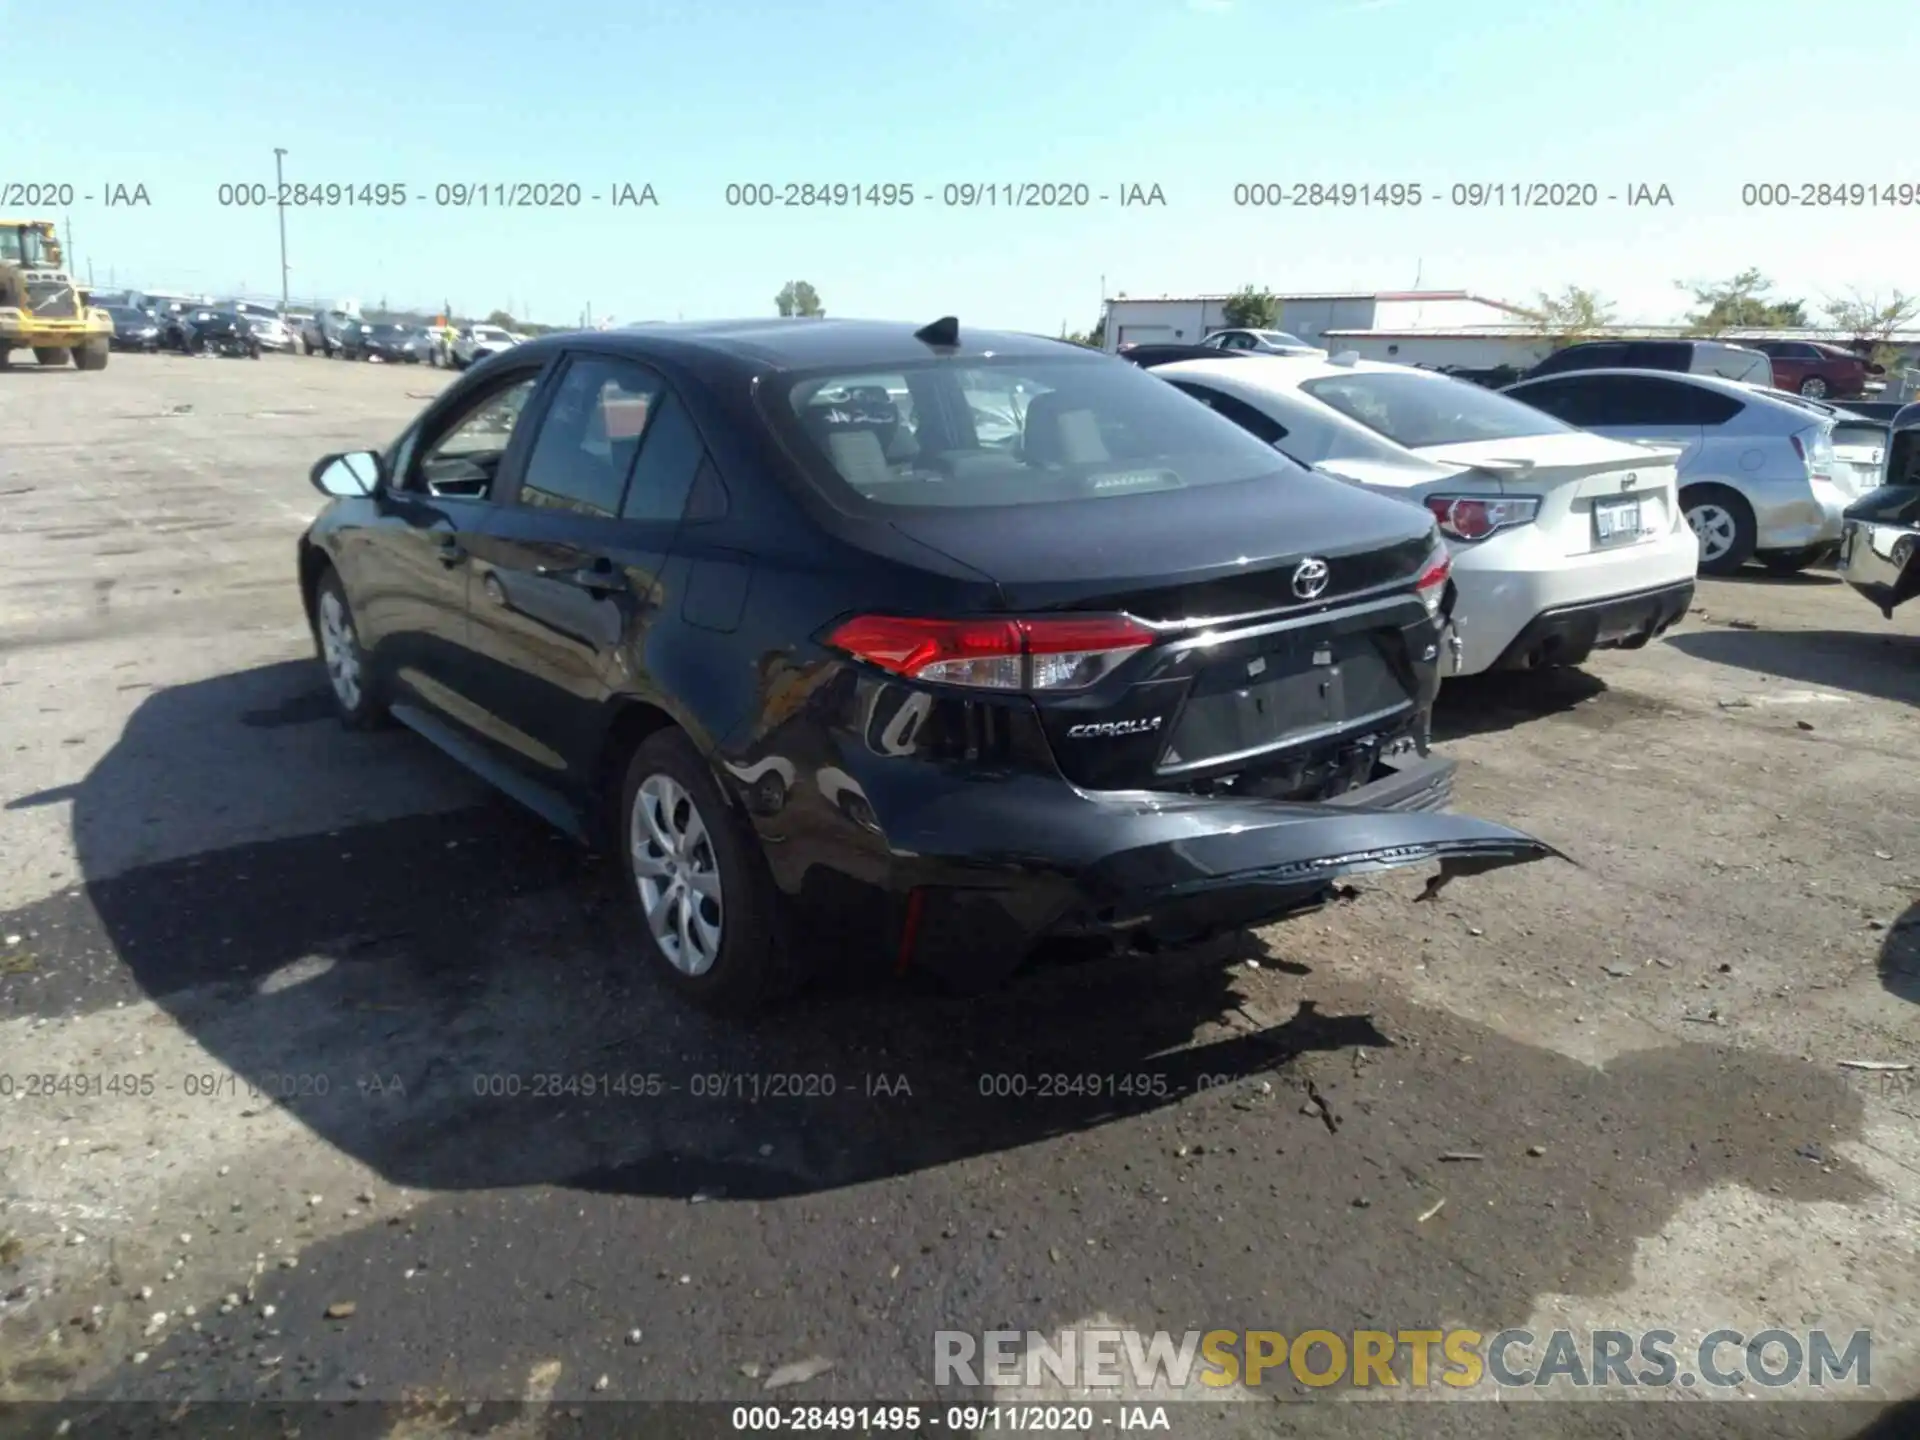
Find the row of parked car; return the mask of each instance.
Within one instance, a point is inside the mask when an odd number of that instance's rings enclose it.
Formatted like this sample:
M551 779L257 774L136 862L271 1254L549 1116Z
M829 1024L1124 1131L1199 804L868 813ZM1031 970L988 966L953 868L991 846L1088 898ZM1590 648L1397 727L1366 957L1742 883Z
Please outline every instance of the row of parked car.
M521 342L525 337L496 326L478 324L460 327L450 342L436 327L390 322L370 322L339 310L282 313L270 305L245 300L209 301L158 292L124 291L93 298L113 319L114 332L110 342L114 349L152 352L169 349L193 352L250 353L269 351L391 363L417 363L461 369Z
M1592 340L1565 346L1530 368L1503 366L1489 368L1441 367L1441 372L1495 387L1574 370L1635 369L1705 374L1782 389L1815 400L1865 397L1886 373L1883 366L1847 347L1823 342L1748 338L1733 342L1702 339ZM1328 352L1286 332L1269 329L1224 329L1207 336L1197 348L1233 354L1324 356ZM1196 347L1148 345L1121 350L1172 351Z
M1438 881L1558 854L1543 840L1449 811L1455 763L1430 748L1430 710L1445 675L1578 664L1597 648L1644 646L1687 612L1703 557L1773 556L1784 569L1845 539L1850 579L1911 590L1916 493L1907 487L1905 539L1891 534L1897 487L1871 487L1847 515L1831 407L1770 386L1706 375L1615 369L1547 375L1503 394L1425 370L1313 353L1097 355L1056 339L964 329L951 316L923 326L814 318L650 325L545 337L497 354L440 394L387 448L322 457L311 479L330 499L300 543L298 585L340 717L352 729L397 719L562 828L624 857L638 952L696 1002L749 1008L805 978L796 926L823 908L843 941L856 915L897 965L979 985L1050 936L1096 937L1148 949L1315 908L1343 875L1440 861ZM1914 482L1920 406L1894 460ZM1867 551L1907 578L1867 580Z

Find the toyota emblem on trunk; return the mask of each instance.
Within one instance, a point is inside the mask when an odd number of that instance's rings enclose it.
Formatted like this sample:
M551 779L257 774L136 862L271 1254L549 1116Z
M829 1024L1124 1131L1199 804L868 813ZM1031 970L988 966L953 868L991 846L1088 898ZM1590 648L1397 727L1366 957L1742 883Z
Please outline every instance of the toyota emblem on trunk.
M1290 586L1296 596L1304 600L1314 599L1324 592L1329 583L1330 571L1326 560L1310 557L1300 562L1293 573Z

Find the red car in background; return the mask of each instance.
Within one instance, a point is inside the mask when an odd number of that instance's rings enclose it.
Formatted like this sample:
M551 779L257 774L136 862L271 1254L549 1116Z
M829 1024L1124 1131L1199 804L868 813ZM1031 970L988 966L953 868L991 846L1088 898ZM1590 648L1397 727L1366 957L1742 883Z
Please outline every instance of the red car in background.
M1771 360L1775 387L1817 399L1854 397L1863 394L1868 377L1884 374L1884 368L1841 346L1821 342L1786 340L1741 339L1735 343L1766 353Z

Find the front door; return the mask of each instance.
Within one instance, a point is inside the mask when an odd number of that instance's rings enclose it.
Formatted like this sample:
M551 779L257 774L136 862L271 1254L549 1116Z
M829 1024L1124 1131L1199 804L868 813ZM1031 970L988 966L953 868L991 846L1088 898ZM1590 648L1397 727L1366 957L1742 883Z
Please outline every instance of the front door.
M657 373L631 360L586 352L570 355L539 417L515 489L506 496L475 543L474 647L491 682L484 698L516 763L542 780L582 795L592 786L611 697L649 691L647 641L664 599L660 580L704 449L688 414Z
M537 367L501 378L442 412L433 412L395 448L393 481L378 497L379 518L357 535L353 558L342 560L360 572L349 577L358 600L360 629L379 676L395 700L418 702L471 728L472 703L464 697L472 685L469 613L472 544L494 507L493 486L522 440L521 414L538 383L541 369Z

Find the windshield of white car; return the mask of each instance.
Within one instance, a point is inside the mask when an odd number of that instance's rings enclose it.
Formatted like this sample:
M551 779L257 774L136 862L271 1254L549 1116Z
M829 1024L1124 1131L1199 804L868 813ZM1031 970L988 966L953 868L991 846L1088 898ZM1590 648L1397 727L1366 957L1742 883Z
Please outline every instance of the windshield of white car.
M1412 372L1362 371L1302 381L1302 392L1407 449L1571 432L1574 428L1520 401L1466 382Z
M1290 333L1271 330L1264 330L1253 332L1262 340L1270 344L1289 346L1299 348L1313 348L1307 346L1305 342Z

